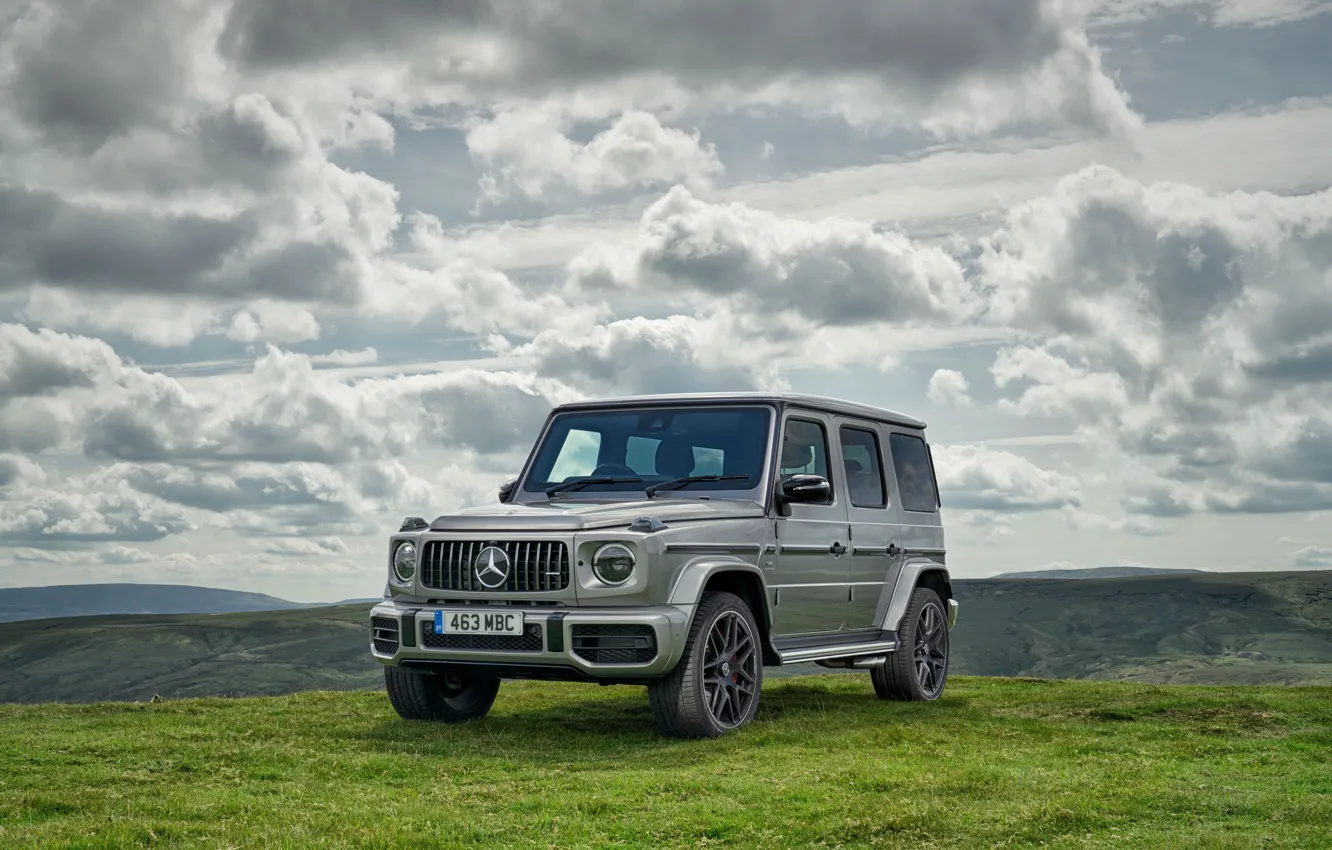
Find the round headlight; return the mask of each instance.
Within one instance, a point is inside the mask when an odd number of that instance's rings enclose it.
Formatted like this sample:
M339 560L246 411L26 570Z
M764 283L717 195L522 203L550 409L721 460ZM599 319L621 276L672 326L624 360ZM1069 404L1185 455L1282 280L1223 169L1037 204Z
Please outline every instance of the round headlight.
M620 585L626 582L632 574L636 560L632 550L628 546L618 543L608 543L597 549L592 560L592 569L597 578L609 585Z
M415 574L416 569L417 553L415 545L407 541L403 541L396 546L393 555L393 572L396 579L404 584L411 581Z

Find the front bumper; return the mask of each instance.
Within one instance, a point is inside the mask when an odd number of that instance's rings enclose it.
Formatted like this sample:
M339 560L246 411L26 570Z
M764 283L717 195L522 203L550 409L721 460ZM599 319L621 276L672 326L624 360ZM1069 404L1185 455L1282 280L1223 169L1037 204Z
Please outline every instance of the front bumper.
M465 663L536 668L571 669L588 678L653 678L671 671L680 657L693 615L693 606L607 607L549 607L525 606L423 605L384 601L371 610L371 653L380 663L389 666L411 666L415 663ZM491 643L506 644L506 648L447 648L431 645L436 611L507 612L521 609L526 627L539 626L540 638L495 640ZM627 652L605 652L618 660L614 663L593 662L599 653L586 650L588 632L599 626L637 626L637 632L647 636L649 627L656 653L649 660L624 663Z

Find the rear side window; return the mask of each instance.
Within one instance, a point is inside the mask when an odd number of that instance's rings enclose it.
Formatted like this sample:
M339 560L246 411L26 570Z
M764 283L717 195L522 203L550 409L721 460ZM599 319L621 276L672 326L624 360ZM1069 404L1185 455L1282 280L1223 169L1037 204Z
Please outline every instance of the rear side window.
M873 431L845 426L839 430L850 501L853 506L865 508L882 508L886 506L885 488L877 436Z
M927 447L923 439L906 434L894 433L889 436L890 449L903 510L919 512L936 512L938 501L933 472Z

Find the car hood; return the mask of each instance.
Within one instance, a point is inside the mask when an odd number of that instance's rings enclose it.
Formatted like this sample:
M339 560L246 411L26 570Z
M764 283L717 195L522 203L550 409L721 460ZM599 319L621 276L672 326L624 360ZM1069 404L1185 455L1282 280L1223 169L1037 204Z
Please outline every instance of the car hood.
M737 500L664 499L609 502L580 502L566 499L528 504L503 504L473 507L436 518L430 525L431 531L569 531L626 526L639 516L653 516L664 523L759 517L764 515L763 507L755 501Z

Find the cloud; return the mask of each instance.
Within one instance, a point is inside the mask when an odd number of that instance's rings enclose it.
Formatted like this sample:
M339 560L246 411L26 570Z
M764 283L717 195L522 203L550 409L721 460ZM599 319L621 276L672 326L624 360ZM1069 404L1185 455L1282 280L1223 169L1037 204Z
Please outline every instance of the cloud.
M1080 487L1076 479L1038 466L1014 454L980 446L935 444L932 448L943 502L946 508L976 511L1030 511L1051 510L1067 506L1076 507L1081 504Z
M723 169L714 147L702 144L699 135L663 126L655 115L640 111L629 111L614 118L609 126L582 144L565 137L569 123L549 110L530 109L504 112L470 126L466 138L469 151L485 166L497 169L482 176L485 199L498 202L513 194L540 199L552 188L567 187L582 195L596 195L615 190L663 186L677 182L696 187L706 187Z
M375 348L369 347L354 352L343 349L338 349L323 355L313 355L309 358L312 364L348 367L369 365L377 362L378 354Z
M277 343L288 343L301 342L317 339L321 332L320 324L309 311L267 300L260 300L252 303L248 309L238 311L233 317L226 335L229 339L245 342L263 341Z
M1217 27L1262 27L1304 19L1328 11L1329 7L1326 0L1095 0L1093 18L1103 24L1120 24L1135 23L1170 13L1187 12L1199 13Z
M725 14L699 0L629 7L608 2L550 3L535 9L523 3L469 2L433 7L407 1L379 4L371 16L348 2L312 4L309 15L287 9L280 15L264 4L244 0L233 5L219 42L223 55L245 68L271 70L315 65L330 69L392 68L388 75L417 98L564 100L587 112L606 101L668 106L687 99L691 105L796 104L822 115L833 109L856 121L918 120L921 113L932 114L931 126L942 131L968 131L1028 120L1055 120L1100 129L1134 122L1123 97L1103 72L1069 4L1047 0L1019 0L999 6L979 0L947 5L846 2L827 8L790 3L775 12L770 4L749 0L729 5ZM394 45L393 63L384 61L386 45Z
M878 231L867 222L844 219L826 219L812 222L778 216L740 204L714 204L701 200L682 187L675 187L643 213L636 238L625 243L594 245L570 262L570 279L575 288L595 292L621 289L682 288L699 298L731 301L753 315L790 311L819 325L943 323L963 319L974 307L973 297L958 261L939 248L917 245L901 233Z
M926 396L930 402L943 406L962 407L970 407L973 403L968 393L969 385L964 375L958 371L946 369L938 369L932 374L927 387Z
M1290 554L1291 562L1297 567L1322 568L1332 568L1332 548L1313 546L1307 546Z
M1155 474L1130 500L1133 509L1165 516L1203 510L1265 513L1310 510L1332 505L1332 480L1322 460L1332 429L1332 380L1307 365L1308 353L1322 345L1332 318L1332 190L1288 197L1259 192L1214 193L1172 183L1142 184L1105 167L1092 167L1061 180L1053 193L1014 208L1004 227L984 242L978 260L980 283L990 296L986 321L1019 327L1041 341L1001 349L991 368L996 384L1010 393L999 406L1018 415L1067 417L1081 430L1133 458L1150 463Z

